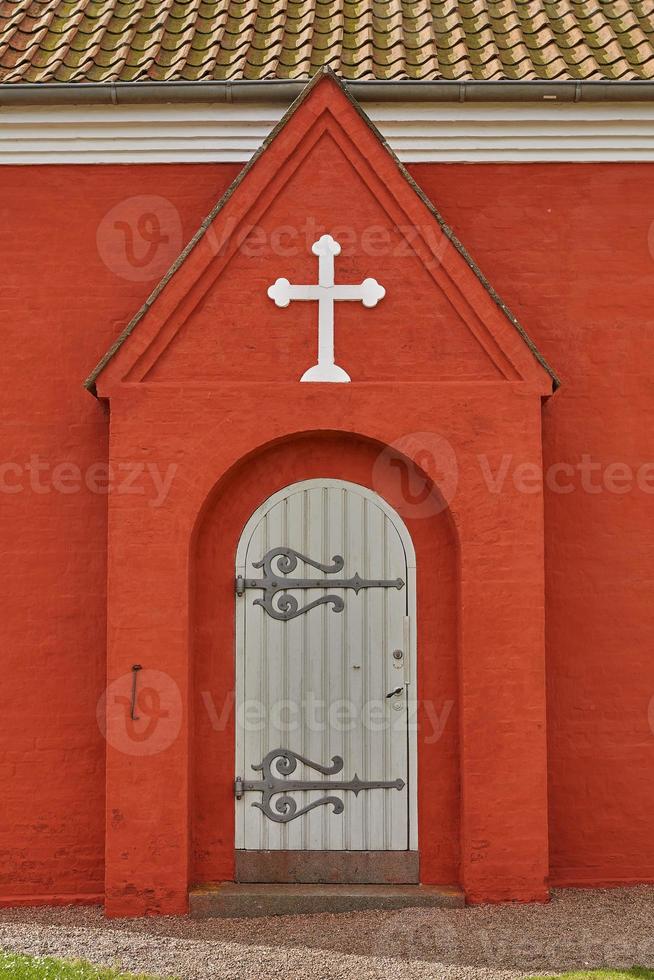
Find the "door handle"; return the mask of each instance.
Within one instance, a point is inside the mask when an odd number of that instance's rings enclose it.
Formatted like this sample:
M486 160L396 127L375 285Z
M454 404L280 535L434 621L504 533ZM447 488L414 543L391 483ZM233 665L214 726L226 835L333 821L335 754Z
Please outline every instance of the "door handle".
M404 692L404 687L397 687L397 688L393 690L386 695L386 699L389 699L395 696Z

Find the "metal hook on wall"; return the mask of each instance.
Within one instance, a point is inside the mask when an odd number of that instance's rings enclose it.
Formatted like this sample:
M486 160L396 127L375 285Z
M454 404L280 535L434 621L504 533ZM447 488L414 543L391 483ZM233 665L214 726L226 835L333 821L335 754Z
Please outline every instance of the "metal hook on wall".
M133 721L139 720L139 717L135 713L136 709L137 689L137 682L138 672L142 670L142 666L139 664L134 664L131 669L133 674L131 706L130 716Z

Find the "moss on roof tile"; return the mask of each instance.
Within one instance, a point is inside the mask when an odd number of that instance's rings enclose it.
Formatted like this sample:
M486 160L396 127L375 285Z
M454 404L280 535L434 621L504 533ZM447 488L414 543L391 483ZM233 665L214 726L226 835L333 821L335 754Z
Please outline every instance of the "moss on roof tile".
M648 0L499 0L186 0L131 0L52 0L0 0L0 82L107 81L206 79L308 78L325 64L346 78L411 79L654 79L654 4Z

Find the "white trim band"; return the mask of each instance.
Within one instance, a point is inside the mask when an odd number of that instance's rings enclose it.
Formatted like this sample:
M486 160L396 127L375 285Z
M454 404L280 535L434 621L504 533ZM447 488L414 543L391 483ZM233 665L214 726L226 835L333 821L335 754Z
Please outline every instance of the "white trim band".
M403 162L654 161L654 103L503 104L389 103L367 103L365 109ZM182 104L98 106L0 107L0 164L58 164L247 162L283 114L284 106L277 104Z

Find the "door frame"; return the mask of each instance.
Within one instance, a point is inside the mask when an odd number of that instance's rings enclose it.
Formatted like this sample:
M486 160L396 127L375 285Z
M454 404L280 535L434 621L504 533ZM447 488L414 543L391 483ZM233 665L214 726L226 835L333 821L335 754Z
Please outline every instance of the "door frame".
M236 575L245 577L247 549L253 533L261 520L276 504L288 496L289 492L323 488L350 489L380 508L392 523L400 537L406 560L406 614L409 625L408 634L405 640L409 658L407 700L408 729L407 733L408 755L407 764L408 790L409 852L417 852L419 839L418 816L418 795L417 720L418 716L417 635L416 557L414 545L408 529L399 514L376 492L358 483L330 478L314 478L289 484L267 498L257 507L244 526L239 538L236 554ZM242 721L243 706L239 694L245 690L245 602L239 607L235 597L234 604L235 626L235 775L239 773L242 766L241 756L244 750ZM234 799L235 815L235 849L237 853L243 849L237 810L238 801ZM331 854L401 854L407 852L357 852L335 851ZM323 853L299 850L297 854Z

